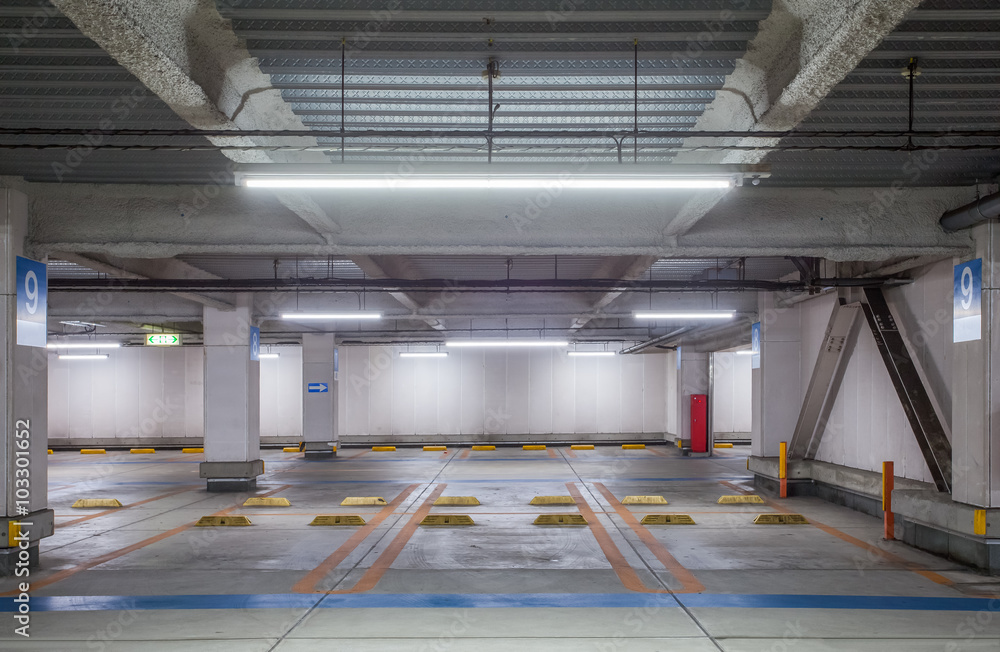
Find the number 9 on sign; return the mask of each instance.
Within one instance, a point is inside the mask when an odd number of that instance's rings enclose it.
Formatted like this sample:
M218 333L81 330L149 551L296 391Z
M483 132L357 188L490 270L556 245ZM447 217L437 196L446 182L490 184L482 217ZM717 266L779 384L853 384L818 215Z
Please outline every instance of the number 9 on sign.
M962 295L961 302L962 308L966 310L970 309L973 301L973 296L974 282L972 269L967 266L962 269L961 283L960 281Z
M953 342L957 343L962 342L974 341L982 339L981 295L982 289L982 258L956 265L954 272L954 317Z
M47 336L47 285L46 264L18 256L16 260L16 274L17 312L16 316L17 344L22 346L45 347Z

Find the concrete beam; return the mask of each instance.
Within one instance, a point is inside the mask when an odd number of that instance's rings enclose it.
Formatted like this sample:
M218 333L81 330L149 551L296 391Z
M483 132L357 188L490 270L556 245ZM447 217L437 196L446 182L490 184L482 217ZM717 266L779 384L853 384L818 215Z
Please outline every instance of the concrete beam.
M745 56L736 62L735 68L697 122L695 128L703 130L783 131L793 129L904 19L908 12L920 5L920 0L860 0L849 3L832 3L825 0L775 0L769 17L760 23L757 36L749 43ZM686 233L716 206L726 193L698 195L686 205L663 232L668 242ZM761 163L768 153L760 151L733 151L729 152L689 152L679 154L674 160L675 164L734 163L751 164ZM778 139L745 138L732 140L728 145L777 145ZM692 138L685 141L684 146L712 144L703 139Z
M288 105L233 30L230 21L223 19L212 0L109 0L97 3L86 0L52 0L54 5L88 37L95 42L169 106L179 116L196 128L215 130L305 130L304 124ZM296 193L276 192L273 196L330 243L340 228L334 219L309 197ZM238 163L327 163L326 156L318 152L225 151L225 156ZM210 141L218 145L283 145L316 146L316 138L260 138L212 137Z
M632 258L606 258L591 277L596 278L613 278L630 281L638 279L644 275L658 258L654 256L640 256ZM577 330L582 328L594 318L598 317L614 300L621 296L622 292L609 292L602 295L592 306L592 314L575 320L570 330Z
M40 255L57 251L88 255L103 254L129 258L168 258L183 254L284 254L361 256L450 255L561 255L670 257L811 256L837 261L881 261L919 256L947 256L971 252L973 241L968 233L945 234L936 221L944 210L974 198L974 188L907 188L896 191L874 188L803 189L749 187L736 189L703 220L673 246L663 244L658 234L664 212L674 210L686 195L666 197L646 193L579 195L565 193L522 230L509 219L524 206L524 193L496 191L471 198L467 192L415 196L405 191L357 195L317 191L310 196L336 211L343 227L336 243L320 243L296 215L270 196L247 188L221 187L216 197L199 211L197 220L186 220L177 207L191 200L189 187L156 185L31 184L32 247Z
M92 257L63 251L51 253L51 257L74 263L94 270L113 278L128 279L171 278L218 278L178 260L170 259L158 261L144 260L137 261L133 267L121 262L117 265ZM222 310L233 309L233 304L202 294L183 292L172 292L173 295L205 306L209 306ZM154 270L161 273L154 275L141 273L134 271L136 267L143 270ZM172 274L182 274L177 276Z

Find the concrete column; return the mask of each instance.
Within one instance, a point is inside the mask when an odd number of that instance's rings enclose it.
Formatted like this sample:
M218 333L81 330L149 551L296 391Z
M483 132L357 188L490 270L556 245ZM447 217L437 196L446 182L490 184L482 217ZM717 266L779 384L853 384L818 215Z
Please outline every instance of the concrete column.
M207 306L204 309L205 398L204 402L205 434L205 459L200 468L201 477L206 478L208 491L247 491L256 488L256 477L263 472L263 463L260 457L259 411L260 405L259 362L250 360L250 338L252 294L242 293L237 296L235 310L223 310Z
M780 441L790 441L796 425L804 392L804 382L801 376L801 312L798 306L779 308L774 293L759 293L759 319L761 324L760 369L752 369L752 419L751 452L753 456L773 457L778 455Z
M982 507L1000 507L1000 445L996 444L1000 431L1000 318L1000 228L993 222L976 227L972 232L976 243L976 254L960 260L983 259L982 314L982 339L953 344L952 438L953 460L952 497L954 501Z
M30 583L26 571L38 563L38 540L53 534L53 511L47 508L47 354L45 349L16 345L16 257L22 255L28 227L27 198L20 192L0 188L0 340L3 362L0 372L0 411L4 425L0 431L0 537L0 575L15 575ZM11 527L12 520L22 525Z
M308 334L303 334L302 346L303 360L303 429L304 455L307 460L334 457L338 440L337 419L337 384L335 374L335 363L336 347L334 334ZM314 391L326 386L327 391Z
M708 395L710 391L710 353L690 350L686 347L681 347L679 351L680 363L677 386L679 405L678 412L680 416L679 433L685 444L689 444L691 440L691 394L703 394ZM711 442L711 433L709 433L708 453L712 453Z

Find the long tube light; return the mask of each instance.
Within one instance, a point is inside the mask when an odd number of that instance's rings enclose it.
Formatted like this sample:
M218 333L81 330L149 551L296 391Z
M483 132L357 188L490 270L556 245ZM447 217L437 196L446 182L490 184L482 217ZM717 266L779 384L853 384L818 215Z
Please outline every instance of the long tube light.
M91 342L51 342L47 343L47 349L97 349L120 348L120 342L97 341Z
M755 351L749 350L739 350L735 352L738 355L753 355Z
M281 315L281 319L298 321L303 320L328 320L351 319L370 319L375 320L383 318L381 312L356 311L358 312L312 313L301 312L293 313L285 313Z
M634 318L639 319L696 320L727 320L732 319L735 315L735 311L709 311L695 312L673 311L635 311L633 314Z
M585 190L699 190L726 189L735 186L735 181L730 177L692 177L644 175L604 176L506 176L499 177L482 174L452 175L438 174L416 174L404 177L388 176L342 176L247 175L242 178L242 185L252 188L291 189L382 190L405 189L443 189L464 190L495 189L539 190L555 187Z
M110 356L107 354L61 354L57 356L61 360L95 360L106 359Z
M595 357L599 356L602 357L609 356L613 356L617 353L613 351L569 351L568 354L569 356L580 357Z
M451 347L562 347L570 345L568 341L545 340L453 340L445 342L446 346Z
M275 359L280 357L280 353L259 353L258 356L261 359Z
M399 357L406 358L444 358L448 357L448 352L401 352Z

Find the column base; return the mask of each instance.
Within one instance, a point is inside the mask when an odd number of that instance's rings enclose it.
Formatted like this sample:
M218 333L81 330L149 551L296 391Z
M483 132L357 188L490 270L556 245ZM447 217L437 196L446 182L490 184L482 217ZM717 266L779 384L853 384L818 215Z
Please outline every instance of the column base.
M27 552L27 568L37 568L39 565L39 545L36 543L28 547L26 551L19 548L6 548L0 549L0 577L4 577L15 576L17 569L25 567L21 553Z
M211 492L241 492L254 490L256 486L256 477L263 473L264 467L262 459L245 462L201 462L199 469L201 478L207 479L207 490Z
M211 478L207 480L207 491L212 492L245 492L254 491L257 487L257 482L256 478Z
M336 457L336 447L335 442L316 442L304 441L303 445L304 459L328 459Z

